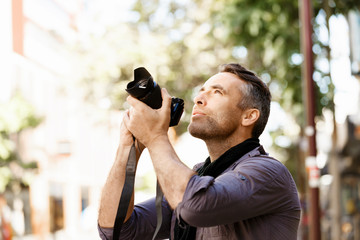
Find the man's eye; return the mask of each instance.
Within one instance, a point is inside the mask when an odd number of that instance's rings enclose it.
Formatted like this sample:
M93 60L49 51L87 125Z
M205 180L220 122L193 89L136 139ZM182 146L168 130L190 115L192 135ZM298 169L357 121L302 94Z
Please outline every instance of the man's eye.
M220 94L221 94L223 93L219 90L215 90L215 93Z

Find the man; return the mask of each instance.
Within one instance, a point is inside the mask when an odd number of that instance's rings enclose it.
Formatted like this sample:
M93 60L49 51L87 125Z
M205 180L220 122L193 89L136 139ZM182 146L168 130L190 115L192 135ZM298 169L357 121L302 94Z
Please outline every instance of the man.
M124 183L125 169L128 154L133 143L132 135L148 149L159 182L165 197L162 203L163 222L157 238L184 239L200 239L295 240L300 217L300 206L296 186L288 170L278 161L268 156L259 142L258 138L265 127L269 115L271 96L267 87L257 76L238 64L227 64L222 66L219 72L206 81L195 98L191 121L188 129L191 135L205 141L209 152L209 158L191 170L182 163L176 154L167 135L170 118L170 108L171 98L165 89L162 89L163 104L160 109L154 110L130 95L127 100L132 107L124 117L121 129L121 138L116 158L103 190L99 213L99 232L102 239L112 239L112 231L118 203ZM120 236L121 239L151 239L156 227L155 199L134 206L131 202ZM143 147L138 147L137 159L140 155Z

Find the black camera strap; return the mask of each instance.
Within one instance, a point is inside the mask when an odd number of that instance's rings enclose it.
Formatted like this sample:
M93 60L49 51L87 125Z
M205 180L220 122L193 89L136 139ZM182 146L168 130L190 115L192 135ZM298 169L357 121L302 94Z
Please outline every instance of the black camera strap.
M131 198L133 193L135 177L136 163L136 152L135 143L134 143L131 148L129 154L128 161L126 167L126 173L124 185L118 207L116 217L114 224L113 233L113 240L118 240L120 236L120 232L125 219Z
M162 223L162 205L163 193L160 186L159 182L157 180L156 193L156 198L155 202L156 206L157 220L157 224L152 240L156 240L155 239L161 227Z
M121 229L125 219L134 188L135 177L136 163L136 153L135 142L131 148L129 154L128 161L126 167L126 172L124 185L118 207L113 229L113 240L118 240L120 236ZM155 200L156 205L157 219L157 225L152 239L154 240L160 229L162 224L162 204L163 194L159 183L157 181L156 196L156 202Z

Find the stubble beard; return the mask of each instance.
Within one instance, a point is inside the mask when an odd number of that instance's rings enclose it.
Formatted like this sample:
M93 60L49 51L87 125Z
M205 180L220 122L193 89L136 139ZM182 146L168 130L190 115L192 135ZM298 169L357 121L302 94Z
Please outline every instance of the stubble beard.
M208 118L203 121L199 121L193 122L193 121L189 124L188 129L189 133L194 137L204 140L204 141L209 140L219 139L223 139L227 137L232 133L231 128L226 124L220 124L212 118Z

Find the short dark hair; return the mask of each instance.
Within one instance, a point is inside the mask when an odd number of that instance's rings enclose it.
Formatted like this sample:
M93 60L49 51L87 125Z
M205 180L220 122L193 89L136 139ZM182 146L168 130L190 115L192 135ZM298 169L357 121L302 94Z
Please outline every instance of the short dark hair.
M263 131L267 123L270 112L271 94L266 84L254 73L248 70L239 64L235 63L228 64L220 65L219 72L228 72L236 75L242 80L246 83L246 87L241 89L242 93L242 97L237 106L242 110L247 110L245 109L255 108L260 111L260 117L256 122L253 128L252 133L252 137L259 137Z

